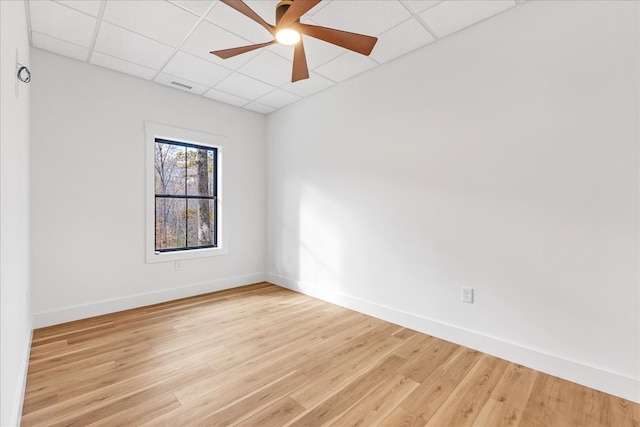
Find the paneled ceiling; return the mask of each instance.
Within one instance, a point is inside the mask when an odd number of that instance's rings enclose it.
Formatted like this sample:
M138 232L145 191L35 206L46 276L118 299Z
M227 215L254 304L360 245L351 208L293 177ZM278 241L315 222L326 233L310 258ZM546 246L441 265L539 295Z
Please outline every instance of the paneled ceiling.
M263 27L218 0L29 0L26 4L29 22L29 35L32 46L236 106L266 114L355 76L516 6L521 0L324 0L302 17L301 22L375 36L379 39L371 55L367 57L303 35L310 75L309 79L291 83L293 47L274 45L224 60L212 55L210 51L269 41L272 37ZM257 0L245 2L269 23L274 24L274 13L278 0Z

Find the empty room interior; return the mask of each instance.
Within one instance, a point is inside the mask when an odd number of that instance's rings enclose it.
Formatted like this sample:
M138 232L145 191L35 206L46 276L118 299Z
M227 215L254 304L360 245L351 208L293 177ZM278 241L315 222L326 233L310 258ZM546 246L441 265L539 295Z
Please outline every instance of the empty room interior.
M0 1L1 83L0 271L1 299L1 426L477 426L640 426L640 1L448 0L219 0L4 0Z

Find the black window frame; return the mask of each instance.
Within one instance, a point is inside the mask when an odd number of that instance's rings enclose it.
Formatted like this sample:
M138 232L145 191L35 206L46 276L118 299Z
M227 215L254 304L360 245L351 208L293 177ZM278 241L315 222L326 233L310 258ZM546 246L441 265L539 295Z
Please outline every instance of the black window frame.
M211 151L213 154L214 173L212 175L212 196L207 196L189 195L186 190L187 186L187 174L185 174L185 195L163 194L158 194L154 185L154 230L156 229L157 221L157 205L158 199L181 199L185 200L188 207L188 200L213 200L213 219L211 226L213 229L213 240L211 245L186 246L175 248L167 248L159 249L156 245L156 239L154 235L154 252L159 253L184 252L192 250L218 248L218 172L219 168L218 159L218 148L210 146L184 142L156 137L154 140L154 151L155 153L157 143L172 145L182 147L203 150ZM185 230L188 230L188 215L185 215ZM185 244L189 242L185 237Z

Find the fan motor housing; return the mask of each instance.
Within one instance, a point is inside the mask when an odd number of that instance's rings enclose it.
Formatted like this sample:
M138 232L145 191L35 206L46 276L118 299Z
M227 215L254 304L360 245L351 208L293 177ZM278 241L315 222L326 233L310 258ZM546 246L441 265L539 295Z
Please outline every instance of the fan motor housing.
M292 4L294 0L282 0L277 4L276 9L276 15L275 20L276 26L277 26L280 20L285 13Z

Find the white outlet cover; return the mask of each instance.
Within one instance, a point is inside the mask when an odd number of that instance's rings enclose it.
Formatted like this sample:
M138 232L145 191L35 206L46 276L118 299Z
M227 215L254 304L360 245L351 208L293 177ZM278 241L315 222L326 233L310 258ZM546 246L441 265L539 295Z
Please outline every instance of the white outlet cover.
M463 286L462 291L462 301L468 303L473 303L474 301L474 289L472 288L464 288Z

